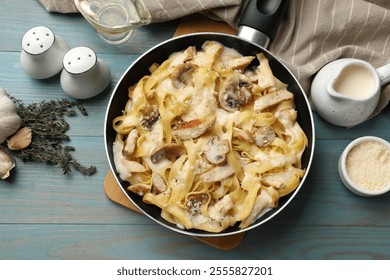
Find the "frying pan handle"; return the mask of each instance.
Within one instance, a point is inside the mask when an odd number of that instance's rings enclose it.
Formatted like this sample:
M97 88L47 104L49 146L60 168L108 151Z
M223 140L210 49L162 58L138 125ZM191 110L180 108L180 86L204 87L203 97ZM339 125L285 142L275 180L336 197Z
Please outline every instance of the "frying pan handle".
M238 36L251 41L251 42L256 43L266 48L270 41L274 39L284 12L288 0L249 0L249 1L244 9L238 24Z

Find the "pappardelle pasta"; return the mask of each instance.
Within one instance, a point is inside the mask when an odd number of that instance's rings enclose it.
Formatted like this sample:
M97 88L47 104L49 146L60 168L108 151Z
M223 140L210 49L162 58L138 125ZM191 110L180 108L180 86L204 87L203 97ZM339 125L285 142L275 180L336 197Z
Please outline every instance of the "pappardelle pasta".
M162 63L151 65L149 73L128 89L128 102L124 106L123 114L114 119L113 126L117 134L113 146L115 167L121 179L129 182L129 190L143 197L144 202L158 206L164 219L184 229L198 229L210 232L220 232L236 224L245 229L270 209L277 207L279 199L296 189L305 171L301 166L301 157L308 143L307 137L297 121L297 113L294 107L294 95L287 90L287 86L274 76L264 55L260 53L255 56L246 56L215 41L206 41L200 50L192 46L183 51L174 53ZM258 67L251 62L258 59Z

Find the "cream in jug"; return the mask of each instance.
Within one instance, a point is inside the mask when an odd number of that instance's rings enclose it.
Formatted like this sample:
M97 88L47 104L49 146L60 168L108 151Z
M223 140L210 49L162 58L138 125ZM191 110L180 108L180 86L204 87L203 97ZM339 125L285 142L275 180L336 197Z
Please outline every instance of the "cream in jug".
M360 65L354 64L347 66L343 69L333 85L334 90L339 93L353 98L360 99L364 99L371 95L375 88L375 80L373 74L367 68Z
M381 92L381 86L390 82L390 64L381 67L376 69L368 63L362 60L350 58L342 58L329 63L322 68L314 78L311 87L311 100L314 110L325 120L333 124L341 126L350 127L361 123L368 119L375 109L378 104Z

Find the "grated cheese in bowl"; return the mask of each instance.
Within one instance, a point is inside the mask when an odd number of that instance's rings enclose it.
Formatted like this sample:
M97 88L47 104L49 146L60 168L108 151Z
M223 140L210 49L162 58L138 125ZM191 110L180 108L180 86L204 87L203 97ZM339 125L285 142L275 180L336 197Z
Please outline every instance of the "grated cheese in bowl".
M371 136L367 136L356 139L349 144L340 157L339 164L339 172L341 180L348 189L357 194L364 196L372 196L382 194L390 190L390 143L380 138Z

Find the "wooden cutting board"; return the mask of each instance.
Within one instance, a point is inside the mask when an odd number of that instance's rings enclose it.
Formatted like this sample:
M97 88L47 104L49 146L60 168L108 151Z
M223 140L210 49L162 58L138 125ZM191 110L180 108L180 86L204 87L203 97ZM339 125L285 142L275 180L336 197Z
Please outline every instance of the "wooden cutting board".
M217 32L231 34L236 34L236 30L223 22L217 22L209 19L201 15L197 14L183 18L180 22L179 25L174 34L174 36L178 36L190 33L201 32ZM110 200L135 212L141 213L138 209L127 197L123 192L121 188L117 183L111 171L109 171L104 180L104 187L105 193ZM239 246L245 234L241 233L230 236L222 237L193 237L198 240L209 245L222 250L231 250Z
M222 22L211 20L199 14L195 14L182 18L174 34L174 37L186 34L200 32L216 32L230 34L236 34L236 30L224 22Z

